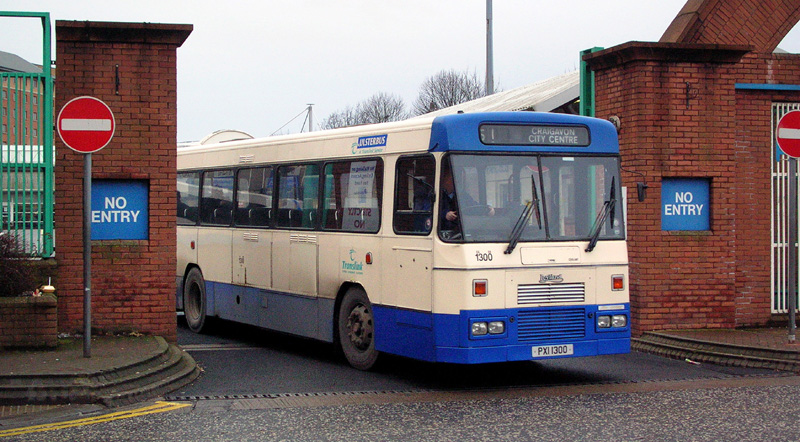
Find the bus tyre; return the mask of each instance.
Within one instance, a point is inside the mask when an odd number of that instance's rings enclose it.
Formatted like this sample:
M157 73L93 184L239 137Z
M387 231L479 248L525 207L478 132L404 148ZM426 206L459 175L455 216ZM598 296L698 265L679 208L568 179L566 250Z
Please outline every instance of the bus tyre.
M339 342L346 358L350 365L360 370L369 370L375 363L380 353L375 349L374 330L374 322L372 308L368 298L363 289L359 287L353 287L348 289L343 298L338 313L338 330Z
M205 283L202 274L198 268L192 268L187 275L184 285L183 298L185 319L190 330L196 333L200 333L206 326L206 298Z

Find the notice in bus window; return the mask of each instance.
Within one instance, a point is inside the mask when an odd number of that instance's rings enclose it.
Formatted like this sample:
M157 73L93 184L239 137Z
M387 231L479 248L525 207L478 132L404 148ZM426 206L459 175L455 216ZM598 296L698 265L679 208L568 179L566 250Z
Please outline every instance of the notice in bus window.
M375 176L377 161L369 161L365 162L351 162L348 184L348 192L344 204L343 226L345 230L374 232L378 230L380 224L377 195L375 191Z

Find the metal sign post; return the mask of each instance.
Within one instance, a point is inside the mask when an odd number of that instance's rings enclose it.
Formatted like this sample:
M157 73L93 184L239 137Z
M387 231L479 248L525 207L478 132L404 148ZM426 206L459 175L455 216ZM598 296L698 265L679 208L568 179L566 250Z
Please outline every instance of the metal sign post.
M83 199L83 248L84 304L84 331L83 354L85 358L91 358L91 209L92 153L84 154Z
M84 331L83 354L86 359L91 357L91 220L92 153L100 150L108 144L113 136L115 128L115 122L113 114L108 106L98 98L83 96L70 100L61 110L57 119L57 129L60 137L67 146L78 153L84 154L83 188L83 245L84 289Z
M796 305L798 286L798 250L797 246L798 238L798 207L797 200L798 196L797 173L798 169L797 164L797 158L791 157L789 160L789 203L788 207L789 213L789 250L788 263L789 267L788 278L788 312L789 316L788 335L788 343L795 343L796 337Z

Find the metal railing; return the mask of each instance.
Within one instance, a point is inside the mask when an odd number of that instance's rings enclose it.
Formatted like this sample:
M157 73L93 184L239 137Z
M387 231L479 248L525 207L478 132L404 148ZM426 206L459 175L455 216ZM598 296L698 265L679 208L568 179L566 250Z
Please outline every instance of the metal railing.
M49 13L6 12L0 11L0 17L41 18L43 32L42 65L41 72L0 72L0 231L10 232L31 256L50 257L54 251L53 224L53 196L54 190L53 167L54 162L53 115L53 82L50 67L51 28Z
M773 133L771 145L772 171L771 237L772 249L771 276L772 286L771 309L772 313L787 313L789 309L789 286L790 276L789 271L798 271L798 269L789 269L789 257L790 247L797 247L797 244L789 245L789 238L790 228L798 229L797 216L792 216L789 212L789 196L790 178L798 181L799 177L789 177L789 161L787 156L782 154L777 146L775 134ZM794 110L800 110L800 103L772 103L772 128L773 132L780 118L787 113ZM793 226L791 220L795 220Z

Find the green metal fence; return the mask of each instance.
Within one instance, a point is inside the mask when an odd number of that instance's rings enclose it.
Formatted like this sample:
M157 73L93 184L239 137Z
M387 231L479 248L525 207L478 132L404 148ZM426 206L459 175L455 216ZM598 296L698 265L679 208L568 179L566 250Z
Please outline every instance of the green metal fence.
M0 231L13 235L31 256L51 257L54 250L53 225L53 166L54 162L53 117L53 81L51 73L51 27L49 13L8 12L0 11L0 17L35 18L41 19L43 33L42 64L41 72L0 72L0 125L3 129L0 133Z

